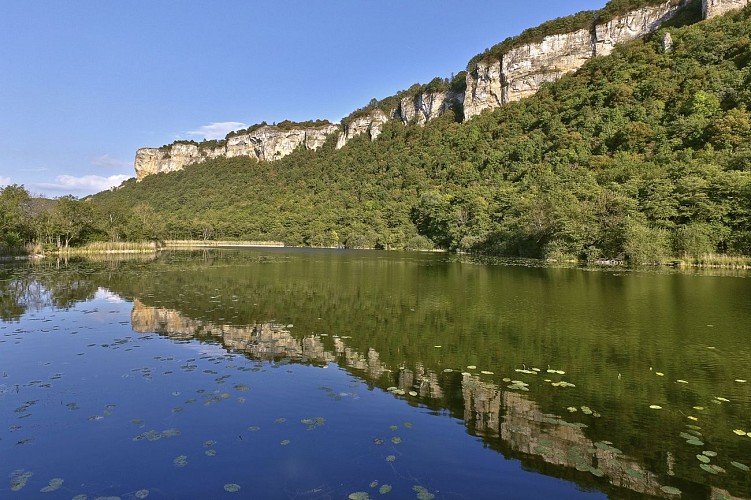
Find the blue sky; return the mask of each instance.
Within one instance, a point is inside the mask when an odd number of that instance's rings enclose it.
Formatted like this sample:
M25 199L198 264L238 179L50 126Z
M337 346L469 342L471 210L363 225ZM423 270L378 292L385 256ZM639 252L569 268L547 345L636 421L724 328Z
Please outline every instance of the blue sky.
M374 97L380 99L412 85L460 72L473 55L544 20L604 6L605 0L530 0L523 2L481 0L244 0L181 0L42 0L4 2L0 19L0 185L22 184L33 193L54 197L70 194L81 197L118 184L134 174L132 165L136 148L161 146L177 139L221 138L229 130L264 121L327 119L336 122Z

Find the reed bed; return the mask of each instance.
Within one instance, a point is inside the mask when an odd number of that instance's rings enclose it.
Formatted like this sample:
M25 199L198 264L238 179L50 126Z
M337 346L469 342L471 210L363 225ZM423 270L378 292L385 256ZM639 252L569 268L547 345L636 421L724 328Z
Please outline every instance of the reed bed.
M167 248L186 247L217 247L221 246L244 247L283 247L285 246L283 242L275 241L242 241L220 240L166 240L164 243Z

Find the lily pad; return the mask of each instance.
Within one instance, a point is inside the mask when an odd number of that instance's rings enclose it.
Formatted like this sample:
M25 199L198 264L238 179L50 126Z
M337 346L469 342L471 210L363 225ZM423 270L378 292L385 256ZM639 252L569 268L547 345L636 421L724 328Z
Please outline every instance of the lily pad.
M650 405L649 408L654 410L658 410L662 409L662 406L658 405Z
M711 465L703 463L701 463L700 466L702 469L711 474L716 475L718 474L718 470L717 472Z
M390 492L392 490L392 486L387 484L383 484L379 489L379 493L382 494L386 494Z
M20 490L25 487L29 479L33 476L33 472L27 471L20 469L12 472L10 476L12 481L10 483L12 491L16 492Z
M142 489L135 492L134 496L139 499L143 499L147 497L149 494L149 490L147 489Z
M40 490L40 492L45 493L52 492L57 490L63 485L64 481L62 478L54 478L49 481L48 486L45 487Z
M706 456L701 454L697 454L696 457L699 461L706 464L710 463L710 458Z
M750 470L751 470L748 466L742 463L734 461L731 462L732 467L733 466L740 470L748 472Z
M348 497L351 500L367 500L370 498L367 492L362 491L358 491L349 494Z
M237 484L233 483L229 483L224 485L224 490L228 492L233 493L238 491L242 488Z
M675 487L669 486L663 486L659 489L665 493L669 495L681 495L681 490Z

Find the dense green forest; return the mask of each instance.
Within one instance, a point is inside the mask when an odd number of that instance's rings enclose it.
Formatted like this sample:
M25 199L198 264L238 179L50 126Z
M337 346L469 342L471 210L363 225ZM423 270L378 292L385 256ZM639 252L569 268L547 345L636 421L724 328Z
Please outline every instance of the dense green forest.
M611 56L593 59L575 74L543 87L535 96L483 114L464 124L450 113L424 127L404 126L396 119L387 123L379 140L371 141L362 135L336 151L333 137L317 152L300 150L272 164L240 157L210 160L173 173L152 175L76 203L91 211L91 225L72 239L205 238L276 240L292 245L394 248L433 248L541 258L624 259L640 263L710 254L751 255L751 8L685 27L666 27L644 39L618 47ZM39 237L41 232L13 230L3 218L0 234ZM668 30L674 42L672 50L664 52L661 41Z

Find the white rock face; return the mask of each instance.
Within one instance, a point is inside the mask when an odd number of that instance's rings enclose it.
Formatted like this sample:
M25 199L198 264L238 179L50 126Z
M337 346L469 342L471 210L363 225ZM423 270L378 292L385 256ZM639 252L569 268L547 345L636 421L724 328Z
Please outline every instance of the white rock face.
M525 45L512 49L503 55L501 63L503 82L503 104L520 100L536 93L542 83L558 80L564 75L577 70L588 60L592 58L593 54L592 38L590 30L584 29L575 32L544 37L543 42Z
M683 6L683 4L672 5L669 1L660 5L641 8L614 19L609 22L595 26L595 55L602 56L610 54L617 44L624 43L644 36L655 31L666 21L674 17Z
M341 130L337 125L329 124L320 127L283 129L273 126L263 126L249 133L237 135L229 138L224 145L213 148L201 148L195 144L175 143L166 148L145 148L137 150L135 162L136 177L138 181L151 174L181 170L188 165L219 157L249 156L260 161L274 161L288 155L301 145L309 150L316 150L324 144L328 136Z
M502 90L501 61L479 61L476 70L467 73L467 84L464 101L464 117L465 121L479 114L486 109L495 109L503 104Z
M741 9L749 4L749 0L702 0L703 16L706 20L707 19L722 15L731 11Z
M337 142L336 149L341 149L350 140L366 132L373 141L382 133L383 125L389 121L389 116L379 109L376 109L366 114L359 116L348 123L344 126L344 130L340 133Z
M463 103L464 95L446 91L446 92L421 93L411 97L406 97L401 100L399 109L397 115L405 125L412 123L422 126L428 122L441 116L454 105Z
M579 70L591 57L610 54L616 45L642 37L658 29L661 24L675 16L684 5L667 1L662 4L638 9L588 29L545 37L541 42L526 44L515 47L502 55L499 60L487 60L478 62L476 69L468 73L464 105L464 120L468 120L487 109L493 109L535 94L543 83L559 80L563 75ZM724 0L748 2L750 0ZM718 2L723 0L706 0Z

